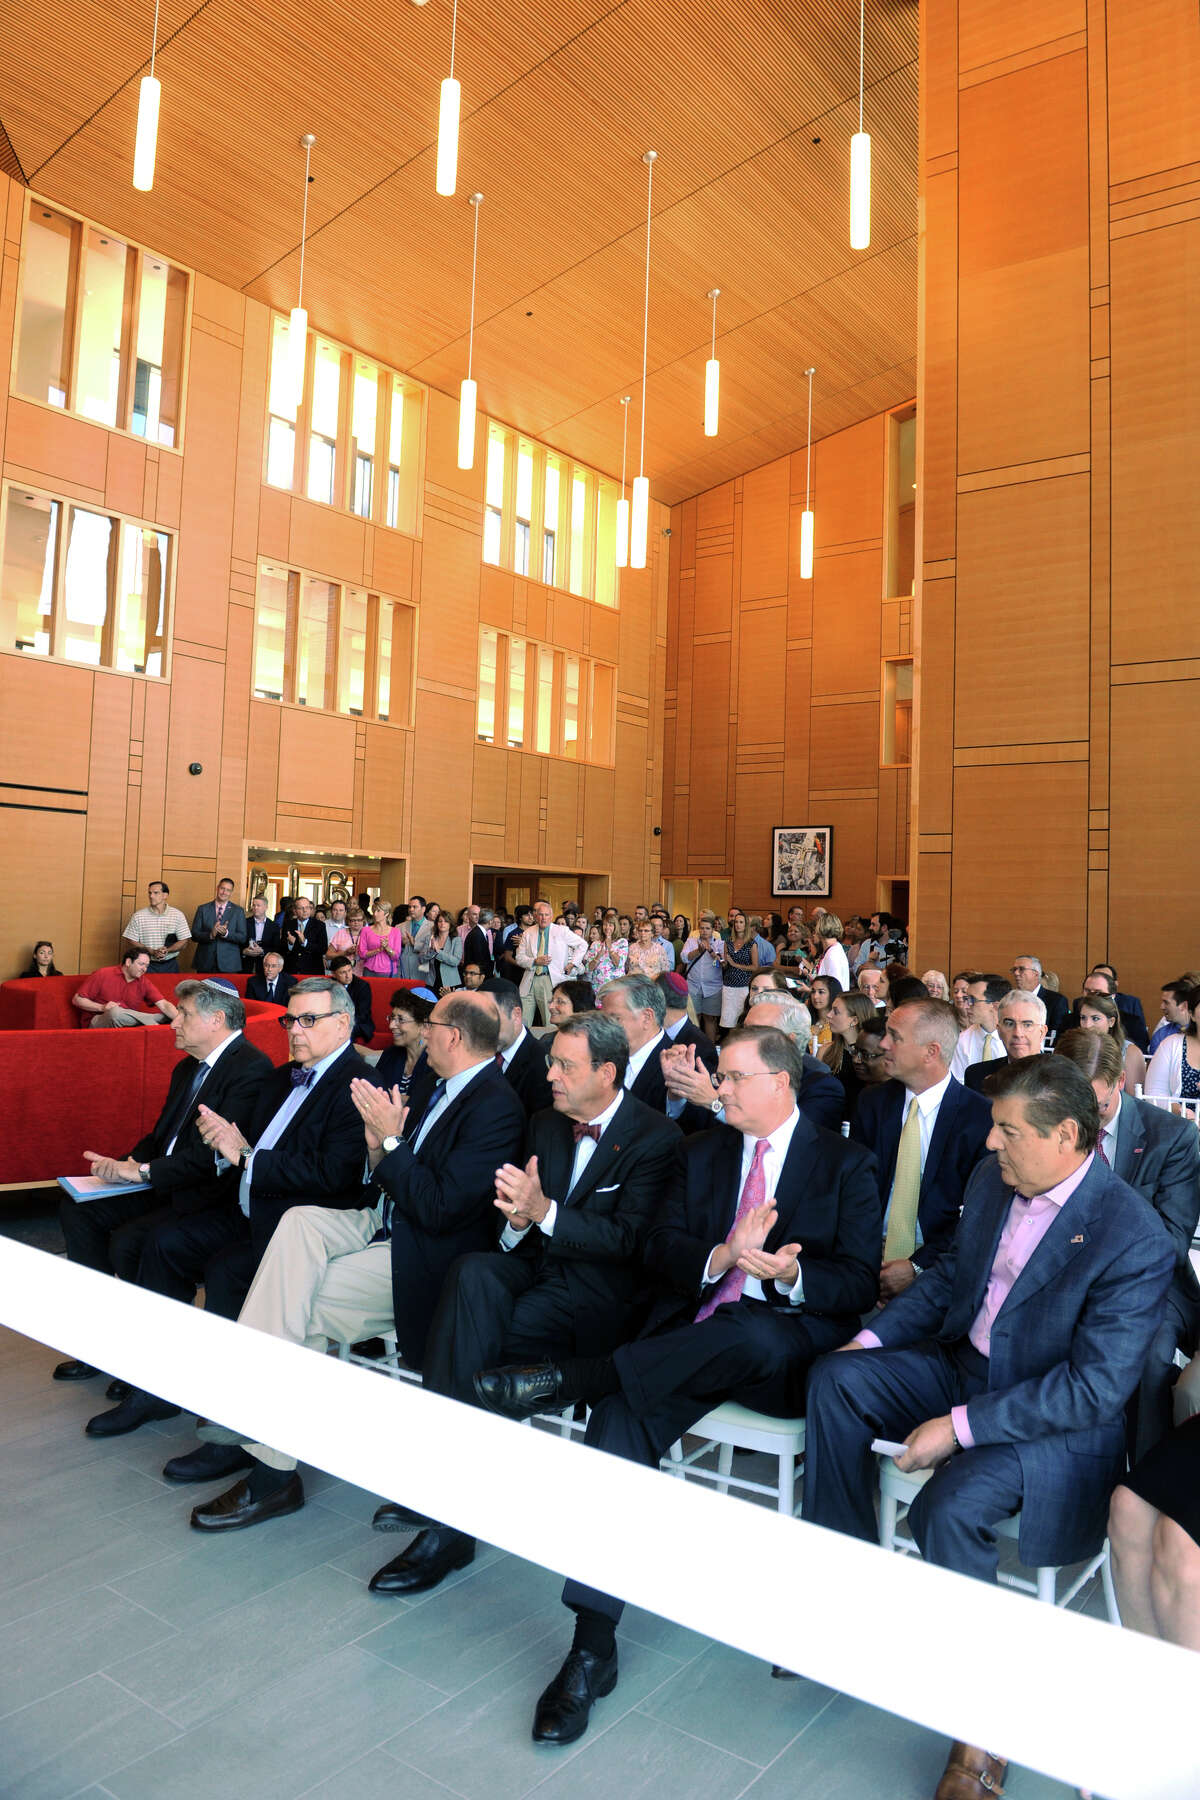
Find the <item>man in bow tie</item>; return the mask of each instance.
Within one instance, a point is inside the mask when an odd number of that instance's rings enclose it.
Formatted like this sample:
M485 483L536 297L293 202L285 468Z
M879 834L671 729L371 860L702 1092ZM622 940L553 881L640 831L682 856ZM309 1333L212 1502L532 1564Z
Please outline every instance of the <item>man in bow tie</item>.
M499 1250L463 1257L449 1274L431 1327L425 1361L425 1387L470 1404L492 1404L486 1383L503 1378L478 1373L517 1359L541 1364L547 1357L604 1355L635 1334L653 1297L640 1252L660 1199L682 1162L682 1135L673 1123L629 1094L623 1086L629 1050L621 1025L598 1013L574 1015L559 1027L548 1066L553 1108L532 1115L522 1163L506 1162L495 1171L495 1206L504 1219ZM372 1591L405 1594L429 1589L475 1554L472 1537L428 1520L407 1550L373 1578ZM401 1529L413 1520L406 1508L389 1505L376 1514L380 1529ZM543 1392L530 1399L529 1412L546 1409L553 1397Z

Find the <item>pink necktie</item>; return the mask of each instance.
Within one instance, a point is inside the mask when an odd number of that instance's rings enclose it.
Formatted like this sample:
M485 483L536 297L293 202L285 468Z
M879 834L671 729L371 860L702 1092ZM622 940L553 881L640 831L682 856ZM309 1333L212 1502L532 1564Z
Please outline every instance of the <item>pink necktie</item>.
M770 1140L761 1138L756 1144L753 1159L742 1190L735 1218L725 1241L729 1242L737 1226L751 1208L763 1205L766 1198L766 1188L763 1164ZM704 1302L696 1315L696 1322L700 1322L710 1316L718 1306L739 1301L746 1279L745 1273L734 1264L724 1275Z

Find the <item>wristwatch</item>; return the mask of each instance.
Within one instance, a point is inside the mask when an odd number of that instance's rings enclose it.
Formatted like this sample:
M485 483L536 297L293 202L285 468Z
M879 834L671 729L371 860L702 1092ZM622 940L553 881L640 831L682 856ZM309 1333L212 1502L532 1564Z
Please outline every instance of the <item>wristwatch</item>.
M382 1148L385 1153L389 1154L395 1150L401 1142L400 1138L394 1135L389 1135L382 1140Z
M723 1114L724 1109L722 1101L718 1098L714 1098L710 1103L710 1110L715 1114Z
M150 1167L149 1163L143 1163L138 1166L138 1172L140 1179L144 1182L148 1182L150 1175Z

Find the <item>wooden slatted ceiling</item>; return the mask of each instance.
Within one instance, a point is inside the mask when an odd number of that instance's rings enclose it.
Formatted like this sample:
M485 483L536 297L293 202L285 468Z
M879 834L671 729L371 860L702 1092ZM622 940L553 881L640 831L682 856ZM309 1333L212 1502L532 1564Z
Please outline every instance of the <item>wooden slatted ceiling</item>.
M642 150L657 148L645 463L657 498L671 503L804 442L807 364L815 363L814 434L821 437L913 392L915 353L916 8L899 0L869 0L866 73L873 162L873 249L856 256L846 245L848 137L857 124L857 11L852 0L776 0L719 6L707 0L460 1L456 67L464 91L458 196L439 200L432 188L437 89L449 63L449 0L344 9L289 0L163 0L160 23L163 106L155 192L137 196L128 183L138 78L145 68L153 6L37 0L10 24L0 82L0 117L34 186L251 296L286 310L296 299L303 130L317 132L304 299L314 324L450 393L465 372L473 188L483 190L474 368L483 409L608 471L620 470L621 392L639 393L645 189ZM712 284L721 287L722 434L715 442L702 437L702 385Z

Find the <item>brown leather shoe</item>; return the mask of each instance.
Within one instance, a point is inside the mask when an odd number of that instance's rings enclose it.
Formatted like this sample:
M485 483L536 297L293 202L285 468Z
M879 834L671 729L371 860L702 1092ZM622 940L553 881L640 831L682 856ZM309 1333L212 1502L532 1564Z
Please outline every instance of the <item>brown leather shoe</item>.
M996 1757L981 1749L958 1741L952 1745L945 1769L936 1788L934 1800L999 1800L1004 1794L1003 1782L1007 1769L1007 1760Z

